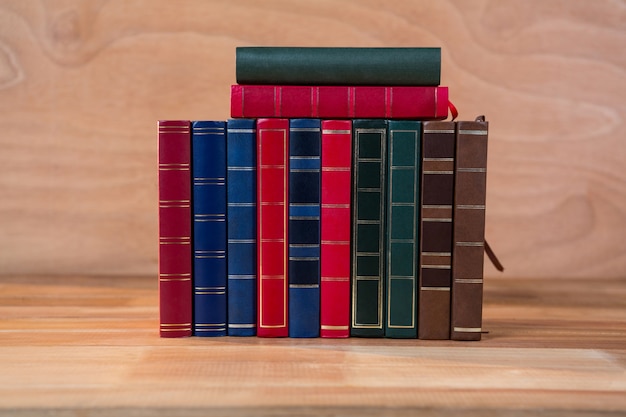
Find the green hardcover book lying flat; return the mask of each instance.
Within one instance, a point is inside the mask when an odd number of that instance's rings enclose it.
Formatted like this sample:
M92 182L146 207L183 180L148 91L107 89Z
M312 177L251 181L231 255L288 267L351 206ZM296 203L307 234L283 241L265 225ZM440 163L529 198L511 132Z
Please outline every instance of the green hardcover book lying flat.
M406 85L435 86L440 85L441 61L441 48L435 47L411 48L367 48L295 47L237 47L236 52L236 78L238 84L314 85L373 85L396 86Z

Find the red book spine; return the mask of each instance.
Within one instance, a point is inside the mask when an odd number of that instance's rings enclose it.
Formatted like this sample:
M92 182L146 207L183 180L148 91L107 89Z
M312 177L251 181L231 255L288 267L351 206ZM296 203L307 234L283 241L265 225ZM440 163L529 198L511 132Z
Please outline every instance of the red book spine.
M192 289L191 216L190 121L158 121L159 207L159 259L158 263L159 277L160 337L182 337L191 336L192 312Z
M448 117L448 87L418 86L284 86L262 85L238 85L231 86L231 116L235 118L275 117L292 118L319 118L336 119L367 118L441 120Z
M289 119L258 119L257 124L257 196L258 304L257 337L288 337L288 296L288 177L289 139Z
M351 167L352 151L351 147L352 125L351 120L322 120L321 183L321 304L320 336L331 338L349 337L350 313L350 286L351 188Z

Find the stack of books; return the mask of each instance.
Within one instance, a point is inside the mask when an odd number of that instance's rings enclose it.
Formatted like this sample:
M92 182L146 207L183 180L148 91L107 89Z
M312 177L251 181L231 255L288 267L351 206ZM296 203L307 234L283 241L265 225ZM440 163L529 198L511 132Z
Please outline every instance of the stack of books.
M231 118L226 121L167 120L158 122L159 158L159 274L161 337L205 336L320 337L342 338L348 336L435 339L480 340L481 334L488 122L481 116L472 121L445 121L450 106L447 87L440 86L441 56L440 48L343 48L243 47L236 49L237 84L231 88Z

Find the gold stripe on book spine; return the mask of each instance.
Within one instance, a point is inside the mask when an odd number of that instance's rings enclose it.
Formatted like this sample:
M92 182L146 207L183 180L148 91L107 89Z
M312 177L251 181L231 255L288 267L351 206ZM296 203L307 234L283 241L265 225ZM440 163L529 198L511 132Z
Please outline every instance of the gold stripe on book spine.
M421 252L421 264L422 268L439 269L446 269L450 268L451 262L451 253L445 253Z
M184 239L178 239L169 240L173 238L163 237L159 239L159 244L164 245L189 245L191 244L191 240L190 238Z
M347 277L326 277L322 276L321 279L322 282L349 282L351 278Z
M321 207L324 208L341 208L348 209L352 206L349 204L331 204L327 203L325 204L321 204Z
M478 333L482 332L482 328L478 327L474 328L460 327L454 327L453 330L454 332L467 333Z
M165 126L160 126L159 129L159 133L162 134L189 134L191 130L187 128L183 128L179 126L171 126L173 127Z
M457 172L466 173L486 173L486 169L484 168L462 168L458 167L457 170Z
M461 242L459 241L455 243L456 246L460 246L469 247L467 246L476 247L482 247L484 246L484 242L480 241L474 242Z
M459 130L459 132L458 133L462 135L482 135L486 136L488 133L488 131L486 130Z
M162 282L185 281L191 281L191 274L159 274L159 281Z
M425 134L454 134L456 130L452 129L424 129L423 132Z
M467 278L458 278L454 280L455 283L464 284L483 284L483 279L475 278L477 279Z
M321 330L348 330L349 328L349 326L340 326L326 325L322 325L320 326Z
M322 134L327 134L325 135L332 134L351 134L351 131L349 130L339 130L327 129L323 129L322 132Z

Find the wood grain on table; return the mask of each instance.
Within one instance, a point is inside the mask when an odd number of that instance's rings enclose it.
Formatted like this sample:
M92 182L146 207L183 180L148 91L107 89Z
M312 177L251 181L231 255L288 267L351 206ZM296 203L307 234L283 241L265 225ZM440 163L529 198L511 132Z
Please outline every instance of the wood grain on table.
M624 277L626 270L626 148L623 144L626 109L626 3L615 0L584 1L446 0L434 2L371 0L252 0L234 1L100 0L22 1L0 0L0 267L0 274L56 274L145 275L157 272L157 213L156 120L161 119L226 119L229 115L229 86L235 82L235 47L249 45L353 46L442 46L442 81L464 120L484 113L490 122L490 155L488 171L487 238L507 268L503 277L562 278ZM486 276L499 276L493 267L487 266Z
M159 339L156 277L47 277L7 276L0 279L0 416L111 416L115 415L210 416L416 416L500 415L511 416L602 416L626 414L626 290L623 282L614 279L578 280L564 287L562 280L516 279L487 280L485 288L484 328L489 331L480 342L430 341L352 338L348 339L322 339L203 338Z

